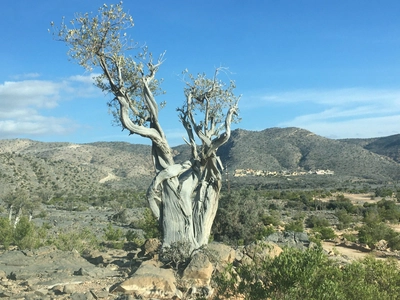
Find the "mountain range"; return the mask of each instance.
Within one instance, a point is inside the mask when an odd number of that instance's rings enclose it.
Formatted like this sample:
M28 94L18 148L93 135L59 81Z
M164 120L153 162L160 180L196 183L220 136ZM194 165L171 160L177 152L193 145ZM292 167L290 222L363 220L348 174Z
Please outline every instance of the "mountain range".
M148 186L154 174L151 157L151 147L147 145L133 144L122 142L100 142L85 144L61 143L49 143L23 139L14 139L10 140L0 140L0 195L19 188L33 192L45 189L67 193L87 193L106 188L143 190ZM400 134L385 137L366 139L351 139L335 140L319 136L309 131L298 128L271 128L260 131L250 131L239 129L232 131L230 140L217 151L222 162L229 170L244 169L275 171L294 171L331 170L337 176L383 181L400 180ZM189 149L187 145L173 147L178 162L189 158Z

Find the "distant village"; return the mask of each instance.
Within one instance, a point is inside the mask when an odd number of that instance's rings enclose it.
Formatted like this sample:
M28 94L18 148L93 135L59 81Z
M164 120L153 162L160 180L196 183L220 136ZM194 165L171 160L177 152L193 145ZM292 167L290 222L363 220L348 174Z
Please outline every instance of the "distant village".
M319 170L301 171L286 171L288 170L276 171L257 170L249 169L236 169L234 172L233 176L235 177L256 176L260 176L264 177L271 176L297 176L313 174L320 175L334 175L334 171L330 170L323 170L317 169Z

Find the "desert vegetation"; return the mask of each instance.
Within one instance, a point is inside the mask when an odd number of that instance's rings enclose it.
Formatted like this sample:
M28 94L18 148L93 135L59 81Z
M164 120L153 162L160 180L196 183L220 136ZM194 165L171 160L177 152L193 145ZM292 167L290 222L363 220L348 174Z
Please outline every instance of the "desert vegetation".
M248 299L262 299L266 297L282 299L357 299L359 294L365 299L373 299L379 294L383 300L399 293L393 285L399 281L398 265L390 259L376 260L378 245L384 245L388 256L397 258L400 247L399 235L396 229L400 219L400 211L398 202L399 190L396 184L347 184L343 187L310 189L285 188L266 189L257 185L252 188L247 183L240 187L229 187L225 181L221 195L220 204L210 236L210 241L222 242L238 249L256 242L262 241L272 234L287 231L306 232L314 246L304 250L286 248L278 257L265 257L260 261L249 264L234 263L216 273L214 278L215 298L241 295ZM3 251L7 249L34 249L44 246L53 246L64 251L76 251L84 255L94 250L103 251L140 249L149 238L160 238L161 229L157 220L148 207L145 191L106 188L91 194L83 191L67 194L57 193L47 194L39 189L35 192L19 189L3 197L1 209L0 243ZM339 240L343 243L351 243L360 247L368 247L370 255L362 260L342 262L331 258L323 249L323 242ZM159 258L165 266L181 274L190 262L192 252L186 243L174 243L168 250L161 253ZM80 220L75 227L65 227L51 216L56 211L67 212L72 218ZM9 215L11 202L13 204L11 222ZM21 219L15 224L15 218L19 215ZM100 215L109 215L100 221ZM88 219L84 222L83 216Z
M245 299L316 299L330 299L334 300L341 299L395 299L400 297L400 290L398 286L400 279L400 270L395 260L379 261L372 257L368 257L362 260L353 262L344 266L338 264L326 256L320 248L301 250L291 248L284 251L277 257L254 261L254 263L237 267L229 266L224 273L217 277L218 295L214 299L223 299L241 296Z

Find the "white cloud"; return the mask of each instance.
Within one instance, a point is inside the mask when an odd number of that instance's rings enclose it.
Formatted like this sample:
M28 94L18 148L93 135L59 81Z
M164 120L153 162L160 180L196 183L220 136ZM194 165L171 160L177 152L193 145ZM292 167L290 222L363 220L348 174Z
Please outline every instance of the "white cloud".
M304 128L324 136L345 138L343 137L369 137L390 135L399 133L400 115L400 90L367 89L355 88L350 89L328 90L314 90L287 92L275 95L274 97L266 96L265 98L266 102L277 101L291 105L307 105L311 108L320 107L319 111L307 114L303 112L292 119L287 121L282 122L277 126L292 126Z
M51 116L53 110L59 106L61 101L77 98L87 98L96 95L92 80L93 74L85 76L74 76L59 82L44 80L32 80L8 81L0 84L0 136L5 137L15 137L32 135L36 136L57 134L61 135L69 133L80 126L75 122L62 116L58 117Z
M279 109L286 112L286 116L291 115L285 120L280 122L275 126L284 127L298 127L306 129L323 136L340 138L353 137L368 137L392 135L400 132L400 90L394 89L348 88L347 89L309 90L298 90L286 92L267 93L267 94L252 97L240 108L254 110L263 107L279 107Z
M292 121L280 123L278 126L283 127L298 127L306 129L319 135L331 138L368 138L393 135L400 133L398 125L400 122L400 113L399 115L378 117L364 118L354 119L336 122L330 122L322 120L310 121L303 123L296 121Z
M5 82L4 84L0 84L0 109L3 111L12 111L19 108L32 106L42 108L51 108L56 106L59 98L59 94L61 86L59 84L48 81L32 80Z
M28 79L36 78L40 77L40 74L38 73L23 73L25 74L20 74L12 76L10 77L15 80Z
M272 103L281 103L291 104L305 102L323 105L340 106L342 105L355 104L378 103L383 101L397 104L397 107L400 108L400 90L390 89L379 89L357 88L344 88L340 89L308 89L283 92L269 92L261 94L252 94L247 101L243 101L242 107L251 106L264 106L269 105Z

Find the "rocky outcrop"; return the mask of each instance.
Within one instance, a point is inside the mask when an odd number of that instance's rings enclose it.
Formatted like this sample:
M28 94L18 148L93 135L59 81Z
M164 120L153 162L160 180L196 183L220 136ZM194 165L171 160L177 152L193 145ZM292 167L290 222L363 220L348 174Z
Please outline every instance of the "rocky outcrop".
M172 269L163 269L160 264L153 260L143 262L132 277L123 282L117 287L115 291L127 294L132 294L138 297L145 298L172 299L175 297L181 298L182 294L176 287L176 281L174 273Z
M276 232L272 234L265 238L265 241L273 242L281 247L292 247L300 249L305 249L309 247L310 245L310 241L308 236L307 233L303 232L293 232L289 231L289 232L285 231L287 232Z
M0 255L0 293L1 297L8 297L13 298L22 296L22 297L34 299L42 299L45 297L53 297L71 294L81 295L83 299L93 299L93 294L109 294L108 287L112 285L116 277L122 275L109 264L105 267L99 267L92 264L82 257L75 251L63 251L59 250L54 247L45 247L34 250L18 251L20 250L6 251ZM100 286L93 282L103 282ZM85 285L91 287L85 289Z

